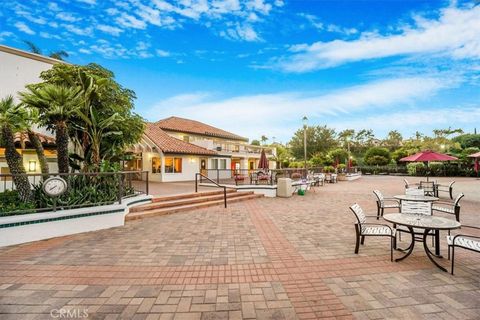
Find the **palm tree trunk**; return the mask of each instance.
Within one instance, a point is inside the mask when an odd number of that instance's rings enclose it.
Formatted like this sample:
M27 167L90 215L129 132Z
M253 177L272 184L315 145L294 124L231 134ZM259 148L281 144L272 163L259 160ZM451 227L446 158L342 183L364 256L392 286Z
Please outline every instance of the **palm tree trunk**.
M43 177L46 178L48 177L49 169L47 161L44 153L44 149L40 140L37 134L31 130L28 129L27 132L29 139L35 150L38 158L42 174L43 172Z
M10 172L10 173L14 175L12 179L19 194L20 199L23 201L29 201L32 194L29 181L23 164L23 159L22 155L18 153L15 147L14 136L13 132L10 126L6 125L2 125L2 134L4 139L5 145L5 155L6 159Z
M67 126L65 121L59 121L56 125L56 134L57 156L57 161L58 165L59 173L69 173L69 157L68 144L69 140Z

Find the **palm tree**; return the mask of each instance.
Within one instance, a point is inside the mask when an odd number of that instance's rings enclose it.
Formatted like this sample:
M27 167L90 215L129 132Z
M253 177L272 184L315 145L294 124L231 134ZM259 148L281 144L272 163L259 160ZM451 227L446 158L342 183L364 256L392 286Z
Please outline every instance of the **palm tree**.
M26 131L29 138L30 142L35 150L39 161L41 171L44 175L44 179L48 177L49 170L48 163L46 159L43 146L37 134L31 129L33 125L39 122L39 115L38 110L29 107L28 114L28 124L26 128Z
M268 141L268 137L264 135L262 135L260 139L262 143L262 145L265 145L266 141Z
M14 103L13 97L10 95L0 101L0 114L1 134L3 142L5 146L5 154L7 163L10 171L13 175L13 181L19 194L20 199L23 201L28 201L31 197L32 194L29 181L23 164L23 156L16 150L14 134L17 130L22 129L25 123L26 115L24 109Z
M50 52L49 57L59 60L62 60L63 62L63 59L68 57L69 55L66 51L62 50L60 50L58 51ZM41 55L43 54L41 49L36 45L32 42L27 40L22 41L28 46L30 51L33 53Z
M103 119L99 116L98 111L91 106L90 107L89 114L80 113L79 115L85 123L85 127L79 129L83 130L88 137L91 143L91 151L92 153L91 160L95 170L99 168L101 160L100 150L102 138L105 137L115 135L121 135L123 132L112 130L118 122L122 121L122 117L117 113L115 113L107 118Z
M82 103L81 90L78 88L67 87L59 85L47 84L38 87L28 86L28 92L20 93L23 103L31 107L38 109L41 118L42 124L55 131L56 139L58 168L60 173L69 173L69 153L68 149L69 137L67 126L69 119L78 114L79 109Z

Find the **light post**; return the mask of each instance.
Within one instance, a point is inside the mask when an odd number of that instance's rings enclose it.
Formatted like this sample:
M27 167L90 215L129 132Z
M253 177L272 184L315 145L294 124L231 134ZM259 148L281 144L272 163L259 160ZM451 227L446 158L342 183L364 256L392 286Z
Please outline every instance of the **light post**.
M350 140L348 136L347 139L347 163L346 165L347 169L347 173L349 173L350 169L351 158L350 151Z
M304 131L304 163L305 173L307 169L307 133L308 119L305 115L302 119ZM306 177L306 172L305 175Z

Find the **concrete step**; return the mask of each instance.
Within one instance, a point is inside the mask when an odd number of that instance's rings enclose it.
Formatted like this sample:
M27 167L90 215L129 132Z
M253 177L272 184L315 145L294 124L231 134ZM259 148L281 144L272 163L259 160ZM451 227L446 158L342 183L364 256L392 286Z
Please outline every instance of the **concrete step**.
M151 210L136 212L130 212L125 218L126 221L128 221L150 217L157 216L166 215L178 212L182 212L197 209L220 205L223 205L224 201L223 200L216 200L204 202L190 204L173 207L162 208ZM259 195L255 194L247 193L244 194L239 192L242 196L227 198L227 204L263 197L263 195Z
M131 208L130 212L135 212L153 210L163 208L174 207L192 204L199 203L214 201L219 200L223 200L224 196L223 191L219 193L193 197L173 198L175 200L166 200L158 201L143 205ZM227 192L227 199L239 197L243 195L249 194L253 194L253 192L237 192Z
M223 190L219 189L212 191L195 192L189 193L181 194L166 196L154 197L151 202L160 202L176 200L182 199L186 199L215 195L223 195ZM236 193L236 190L232 189L227 189L227 194L232 193Z

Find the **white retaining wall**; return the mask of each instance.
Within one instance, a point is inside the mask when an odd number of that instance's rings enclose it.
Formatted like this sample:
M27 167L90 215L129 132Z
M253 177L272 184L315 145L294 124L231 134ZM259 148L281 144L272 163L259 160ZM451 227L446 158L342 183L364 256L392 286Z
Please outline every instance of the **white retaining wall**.
M66 210L60 210L56 212L49 212L19 215L15 216L0 217L0 236L0 247L47 239L74 234L116 227L123 226L125 222L125 215L129 213L129 208L134 206L151 202L152 196L142 195L122 200L122 204L118 204ZM8 224L15 224L17 223L24 224L15 226L4 226ZM66 219L67 217L90 214L87 216L75 217ZM61 220L47 221L43 221L46 219L55 219L62 218Z

